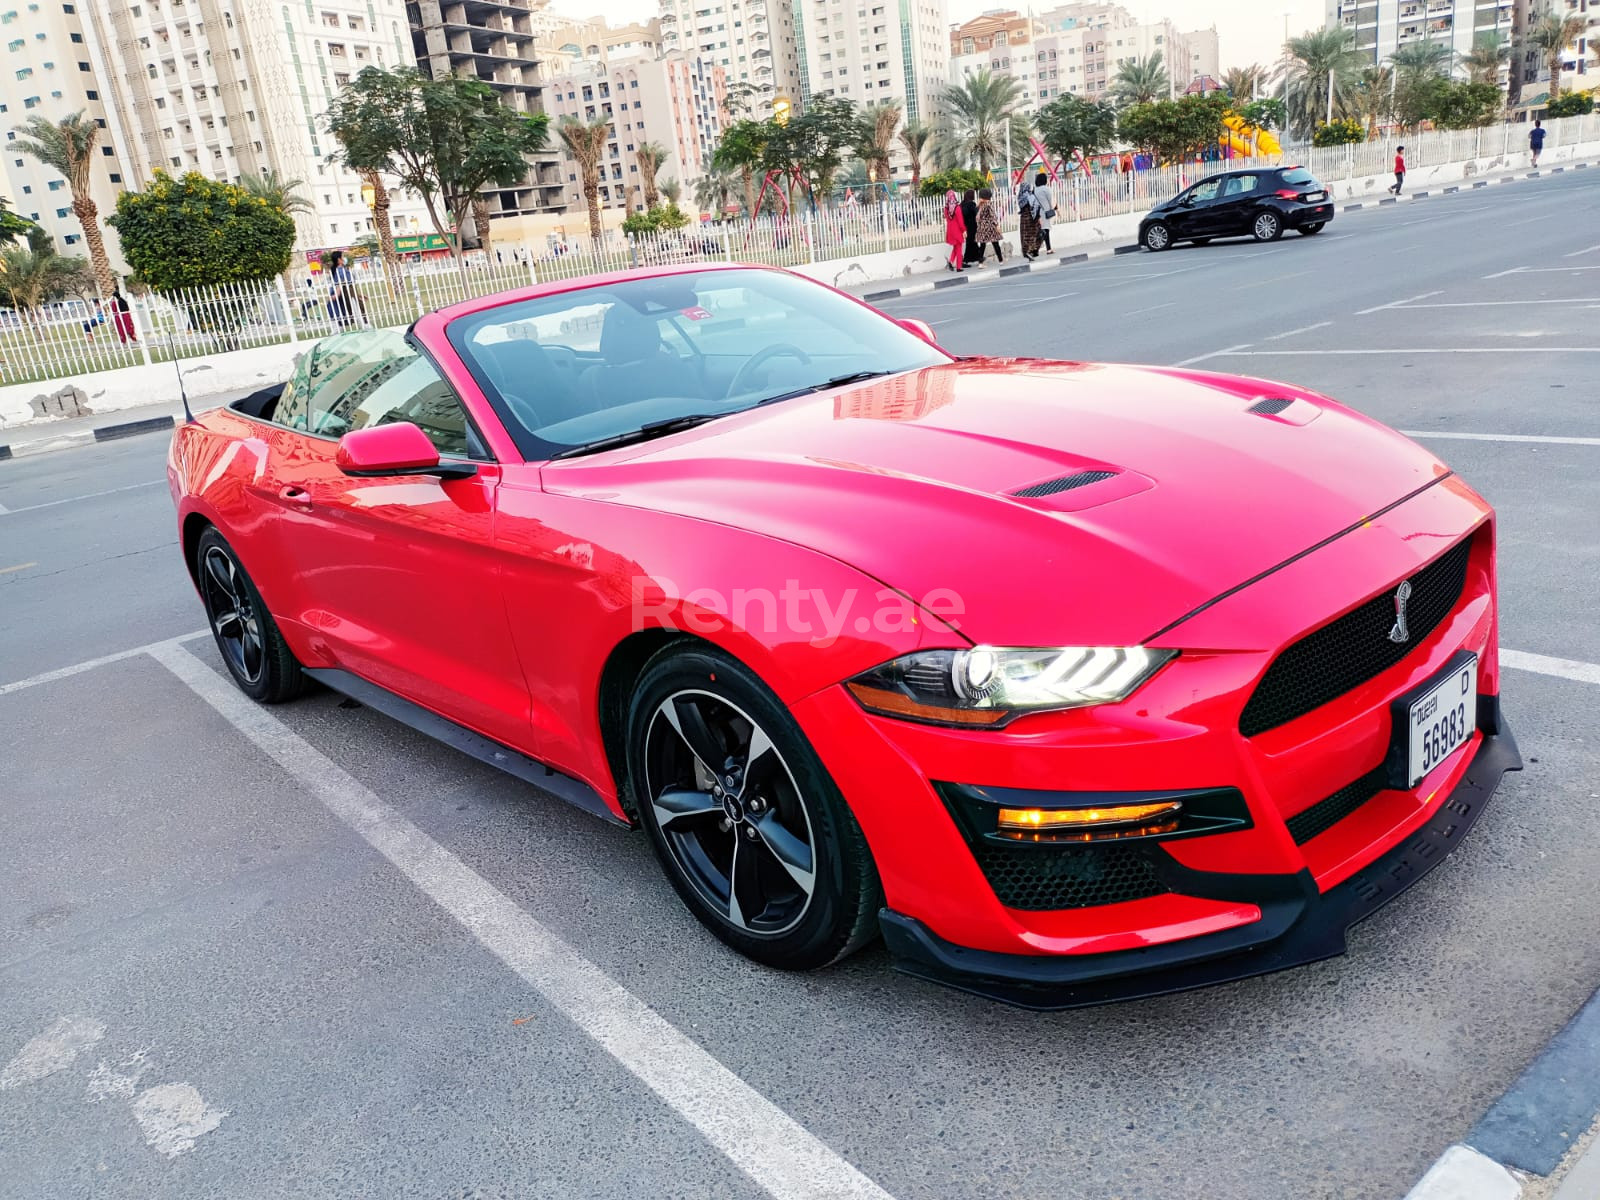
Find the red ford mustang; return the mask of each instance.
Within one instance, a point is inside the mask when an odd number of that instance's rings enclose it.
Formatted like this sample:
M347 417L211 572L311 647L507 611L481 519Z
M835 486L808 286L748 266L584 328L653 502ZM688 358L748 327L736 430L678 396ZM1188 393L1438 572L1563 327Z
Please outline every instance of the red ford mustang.
M840 959L880 932L905 971L1020 1004L1052 1008L1155 993L1268 971L1342 952L1345 929L1415 881L1459 841L1518 754L1499 712L1493 512L1471 488L1415 443L1329 400L1294 387L1190 371L950 356L916 322L896 322L847 296L775 269L692 267L575 280L465 303L424 317L409 331L337 335L307 351L289 384L179 427L168 463L185 556L228 668L246 694L276 703L317 680L614 821L642 826L687 907L728 945L771 965L811 969Z

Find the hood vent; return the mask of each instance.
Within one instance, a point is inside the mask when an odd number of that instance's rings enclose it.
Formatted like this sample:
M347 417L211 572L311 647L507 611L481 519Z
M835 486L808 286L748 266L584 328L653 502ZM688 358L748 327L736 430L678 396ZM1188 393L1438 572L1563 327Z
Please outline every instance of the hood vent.
M1246 410L1250 413L1267 416L1278 415L1295 403L1293 398L1276 397L1259 399Z
M1021 498L1036 498L1050 496L1114 478L1116 472L1100 470L1086 470L1077 473L1038 483L1016 491L1012 495Z

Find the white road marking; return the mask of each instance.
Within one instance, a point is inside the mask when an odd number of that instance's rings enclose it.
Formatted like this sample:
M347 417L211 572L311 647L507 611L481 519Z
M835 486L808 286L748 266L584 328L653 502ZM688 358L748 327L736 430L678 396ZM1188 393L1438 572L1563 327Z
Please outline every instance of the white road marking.
M1534 299L1496 300L1461 302L1444 302L1421 304L1413 304L1405 307L1417 309L1438 309L1480 307L1516 307L1532 305L1557 305L1600 304L1600 298L1573 298L1569 299Z
M1415 296L1357 311L1354 315L1367 315L1378 312L1401 307L1441 294L1440 290L1435 290Z
M1563 678L1579 682L1600 685L1600 665L1524 652L1502 649L1499 658L1502 666L1518 670Z
M1237 352L1233 349L1215 352L1205 357L1233 356L1238 357L1351 356L1374 355L1497 354L1543 354L1566 353L1587 354L1600 353L1600 346L1578 347L1476 347L1454 348L1384 348L1350 349L1264 350Z
M108 1099L131 1100L137 1091L140 1079L149 1068L146 1051L140 1050L113 1069L102 1059L91 1074L86 1088L88 1101L98 1103Z
M250 701L202 661L173 643L161 643L148 652L348 825L570 1021L602 1047L768 1193L779 1200L888 1200L888 1194L688 1037L579 954L512 901L263 708Z
M1588 437L1474 433L1403 430L1405 436L1416 438L1447 439L1491 442L1575 445L1600 445L1600 437Z
M1563 256L1568 258L1575 257L1579 257L1600 251L1600 244L1571 252Z
M1326 327L1331 325L1332 321L1324 321L1272 335L1263 340L1270 341L1280 340Z
M1129 311L1124 316L1132 316L1160 310L1165 308L1174 306L1177 302L1169 302L1167 303L1148 307Z
M163 1084L147 1089L132 1100L131 1107L147 1145L169 1158L175 1158L192 1150L198 1138L215 1130L230 1113L209 1106L195 1087L186 1082Z
M1584 271L1600 270L1600 265L1589 265L1587 266L1555 267L1545 268L1522 268L1521 273L1566 273Z
M1492 280L1516 274L1522 273L1528 269L1524 267L1517 267L1481 277L1486 280Z
M1472 1148L1459 1143L1449 1147L1407 1195L1405 1200L1518 1200L1523 1191L1521 1183L1507 1168Z
M1274 275L1264 280L1256 280L1235 286L1226 290L1249 290L1278 284L1286 280L1306 275L1311 273L1310 269L1290 273Z
M0 503L0 515L6 515L10 510Z
M1008 304L1007 308L1016 308L1045 303L1078 295L1078 292L1065 292L1031 300L1019 301L1013 301Z
M209 635L210 630L199 630L194 632L160 642L150 643L16 681L0 685L0 696L57 681L106 665L147 654L159 646L180 643Z
M0 568L0 575L12 573L28 569L39 564L35 561L28 562Z
M70 1066L80 1054L100 1041L106 1031L105 1024L95 1018L79 1015L68 1015L60 1018L49 1028L29 1041L0 1073L0 1090L13 1089L49 1076Z
M121 493L146 487L167 484L165 479L145 481L117 488L10 509L0 508L0 515L14 515Z
M1174 365L1178 367L1184 367L1196 365L1214 358L1235 354L1249 349L1251 344L1246 343L1211 352L1178 362Z

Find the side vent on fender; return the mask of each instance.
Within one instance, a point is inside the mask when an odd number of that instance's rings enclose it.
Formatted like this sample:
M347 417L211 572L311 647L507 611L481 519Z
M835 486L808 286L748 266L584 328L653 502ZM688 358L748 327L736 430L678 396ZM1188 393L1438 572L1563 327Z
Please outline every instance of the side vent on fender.
M1294 398L1273 397L1259 399L1246 410L1250 413L1269 416L1280 414L1295 403Z
M1104 481L1115 477L1115 472L1100 470L1087 470L1039 483L1014 491L1012 495L1022 498L1036 498L1054 495L1092 484Z

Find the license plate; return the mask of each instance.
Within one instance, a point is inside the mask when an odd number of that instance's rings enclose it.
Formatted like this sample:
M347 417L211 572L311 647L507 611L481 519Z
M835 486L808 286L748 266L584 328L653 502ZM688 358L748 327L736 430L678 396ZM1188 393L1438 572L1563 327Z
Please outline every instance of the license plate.
M1395 761L1405 763L1404 779L1391 781L1408 790L1415 787L1429 774L1459 750L1471 737L1476 727L1477 711L1477 655L1463 651L1454 657L1442 673L1421 688L1395 703L1396 732Z
M1307 202L1319 202L1326 199L1326 193L1320 191L1307 194L1303 199Z

